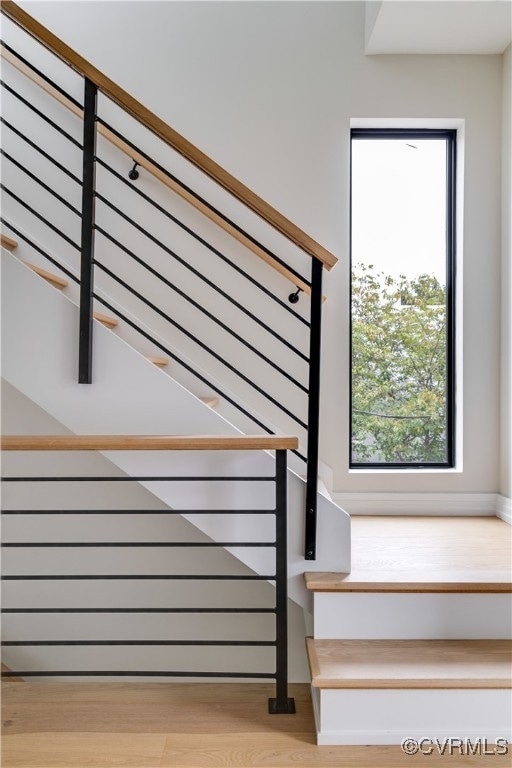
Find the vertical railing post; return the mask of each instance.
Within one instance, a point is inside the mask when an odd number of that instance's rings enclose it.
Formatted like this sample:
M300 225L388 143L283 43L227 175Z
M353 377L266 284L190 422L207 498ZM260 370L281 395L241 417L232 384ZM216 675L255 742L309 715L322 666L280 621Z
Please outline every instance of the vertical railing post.
M97 86L85 77L83 128L83 175L82 198L81 255L79 341L79 383L92 383L93 294L94 288L94 232L96 121Z
M321 342L322 295L322 283L323 263L314 257L312 263L310 334L309 377L308 422L307 472L305 525L305 560L316 560L317 499L318 479L319 431L320 379Z
M295 700L288 697L288 626L287 611L288 605L287 560L287 450L276 450L276 547L275 551L276 563L276 698L269 698L268 707L269 714L295 714Z

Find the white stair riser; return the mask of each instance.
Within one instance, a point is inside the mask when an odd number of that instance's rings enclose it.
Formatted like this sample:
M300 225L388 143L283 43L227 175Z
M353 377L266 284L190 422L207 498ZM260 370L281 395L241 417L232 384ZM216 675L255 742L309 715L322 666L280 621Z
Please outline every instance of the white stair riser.
M512 603L510 594L454 593L337 593L317 592L314 596L314 638L323 639L507 639L512 637Z
M317 730L317 744L322 745L383 745L400 744L404 738L438 740L442 742L445 738L462 739L487 739L489 744L501 738L511 741L512 704L511 691L507 689L393 689L378 690L318 689L312 688L312 694Z

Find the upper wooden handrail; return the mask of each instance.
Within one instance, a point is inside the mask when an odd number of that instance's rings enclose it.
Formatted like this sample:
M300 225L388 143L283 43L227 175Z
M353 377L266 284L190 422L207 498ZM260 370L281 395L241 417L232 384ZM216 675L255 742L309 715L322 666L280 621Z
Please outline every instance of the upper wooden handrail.
M7 451L61 451L158 450L162 451L187 450L221 450L225 451L242 450L290 450L298 448L298 437L263 435L250 436L244 435L229 436L131 435L15 435L0 437L0 449Z
M247 187L149 110L17 5L13 0L2 0L1 11L79 73L91 80L102 92L189 161L292 242L311 256L319 260L329 271L337 262L336 257L258 196Z
M185 200L201 213L281 274L294 285L301 288L304 293L311 295L311 287L285 267L281 262L277 261L265 250L241 230L232 225L231 222L192 193L186 186L169 176L159 167L104 125L97 123L97 130L99 134L127 156L168 188ZM25 64L2 45L1 50L1 57L25 76L79 118L83 119L83 109L68 98Z

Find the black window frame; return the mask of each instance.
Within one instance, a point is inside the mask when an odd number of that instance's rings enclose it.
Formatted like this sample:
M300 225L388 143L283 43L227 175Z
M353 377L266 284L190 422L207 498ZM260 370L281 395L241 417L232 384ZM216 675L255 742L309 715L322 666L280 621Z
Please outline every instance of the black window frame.
M349 353L350 369L349 400L349 470L382 470L453 469L456 465L456 269L456 185L457 129L359 128L352 128L350 134L350 303ZM353 419L352 342L353 338L352 319L352 155L353 141L366 139L411 139L446 139L446 331L446 427L447 431L446 462L353 462Z

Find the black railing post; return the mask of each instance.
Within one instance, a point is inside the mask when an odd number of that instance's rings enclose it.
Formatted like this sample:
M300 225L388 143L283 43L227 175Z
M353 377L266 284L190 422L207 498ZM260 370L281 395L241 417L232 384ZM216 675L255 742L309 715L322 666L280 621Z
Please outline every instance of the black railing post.
M287 614L288 588L287 579L287 450L276 450L276 457L276 583L276 697L269 699L268 708L269 714L295 714L295 700L288 697L288 637Z
M80 307L79 342L79 383L92 383L92 375L93 294L94 286L93 280L94 274L93 258L94 254L94 219L95 197L95 170L97 86L85 77L83 132L83 178L82 201L81 254Z
M316 560L317 497L318 477L319 431L320 374L321 344L322 292L322 283L323 263L314 257L312 263L310 335L309 384L308 415L307 479L306 496L305 533L305 560Z

